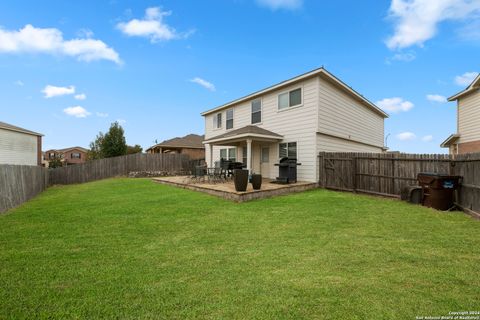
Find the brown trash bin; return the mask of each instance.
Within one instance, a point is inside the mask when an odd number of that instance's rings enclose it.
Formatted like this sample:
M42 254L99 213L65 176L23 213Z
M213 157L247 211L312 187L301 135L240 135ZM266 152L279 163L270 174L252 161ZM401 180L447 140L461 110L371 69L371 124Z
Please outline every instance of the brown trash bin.
M454 191L458 188L461 178L460 176L453 176L445 174L431 173L419 173L417 177L418 182L423 190L423 206L430 207L439 210L443 210L443 211L451 209L454 205Z

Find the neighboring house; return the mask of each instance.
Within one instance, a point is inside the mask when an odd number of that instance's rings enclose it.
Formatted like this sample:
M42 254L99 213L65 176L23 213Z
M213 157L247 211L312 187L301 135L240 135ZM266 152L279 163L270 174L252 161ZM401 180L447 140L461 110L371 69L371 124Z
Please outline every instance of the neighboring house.
M25 165L41 165L42 161L42 134L38 133L15 126L0 121L0 164Z
M460 154L480 152L480 74L466 89L448 99L448 101L457 101L457 132L449 136L440 146L449 149L450 154Z
M192 159L205 159L205 148L202 142L204 140L204 136L194 134L190 134L183 137L178 137L168 140L166 140L151 147L146 150L147 153L173 153L184 154L188 155Z
M60 159L63 166L83 163L87 161L88 150L84 148L80 147L71 147L69 148L48 150L44 152L44 161L47 163L55 159Z
M202 113L205 118L205 145L207 165L211 166L221 158L243 162L251 172L260 173L265 177L273 179L278 176L278 167L273 166L281 158L286 156L296 158L302 165L298 167L298 180L318 182L318 152L384 152L384 120L388 115L372 103L330 73L323 67L269 87Z

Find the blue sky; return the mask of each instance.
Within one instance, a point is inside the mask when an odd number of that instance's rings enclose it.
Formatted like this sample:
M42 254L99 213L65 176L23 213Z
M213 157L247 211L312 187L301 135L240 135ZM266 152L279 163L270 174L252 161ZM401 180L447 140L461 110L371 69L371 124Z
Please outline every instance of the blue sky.
M369 99L384 108L391 116L386 122L385 135L390 134L387 145L393 150L420 153L446 152L438 146L447 136L456 130L455 103L446 103L444 98L462 90L479 70L480 38L480 0L400 0L386 1L241 0L191 1L127 1L117 0L95 1L0 1L0 83L2 95L0 106L0 120L45 134L44 149L78 145L86 147L99 131L106 131L112 121L119 120L125 128L127 143L148 146L157 141L191 133L203 133L204 122L199 112L323 65L330 71Z

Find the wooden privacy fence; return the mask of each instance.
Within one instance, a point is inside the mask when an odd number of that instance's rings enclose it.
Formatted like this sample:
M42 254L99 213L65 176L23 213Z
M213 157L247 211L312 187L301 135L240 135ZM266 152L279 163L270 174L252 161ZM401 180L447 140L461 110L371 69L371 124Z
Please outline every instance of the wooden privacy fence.
M76 184L119 176L126 176L131 172L153 171L158 172L162 175L177 175L188 174L194 170L194 166L200 163L201 160L191 160L187 155L177 154L137 154L129 155L89 161L83 164L67 166L49 170L49 181L50 185L63 184Z
M359 192L377 195L399 197L403 187L417 184L417 173L425 172L443 173L462 176L463 180L462 185L457 193L457 204L464 209L475 212L480 214L480 154L457 155L453 157L449 155L437 155L401 154L387 153L383 154L361 153L331 153L321 152L319 156L319 185L324 188L354 192Z
M40 193L48 187L48 170L42 167L36 166L6 165L0 165L0 214L25 202Z

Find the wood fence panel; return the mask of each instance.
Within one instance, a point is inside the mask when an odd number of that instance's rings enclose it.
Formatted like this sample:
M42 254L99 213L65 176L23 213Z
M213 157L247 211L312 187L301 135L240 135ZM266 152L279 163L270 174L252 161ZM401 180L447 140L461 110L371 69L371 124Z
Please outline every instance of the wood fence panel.
M126 176L131 172L154 171L159 171L166 175L171 175L184 174L193 172L195 165L200 165L204 160L198 160L192 161L187 155L177 154L134 154L124 156L95 160L81 164L58 168L49 170L50 182L51 185L60 184L74 184L81 183L119 176Z
M458 197L457 198L458 205L465 209L478 213L480 213L480 154L468 154L466 155L457 155L455 161L454 166L452 166L452 174L458 175L463 177L461 186L457 193Z
M410 185L417 185L417 175L421 172L428 172L458 175L463 177L461 188L457 191L457 204L463 208L480 214L480 154L455 155L455 158L449 155L427 154L404 154L340 153L329 153L321 152L319 156L319 186L326 188L388 196L399 197L403 188Z
M0 165L0 213L4 212L19 205L35 196L47 188L49 178L47 169L37 166L2 165Z

